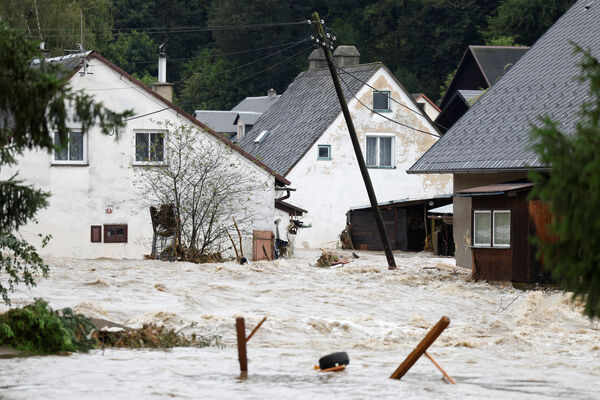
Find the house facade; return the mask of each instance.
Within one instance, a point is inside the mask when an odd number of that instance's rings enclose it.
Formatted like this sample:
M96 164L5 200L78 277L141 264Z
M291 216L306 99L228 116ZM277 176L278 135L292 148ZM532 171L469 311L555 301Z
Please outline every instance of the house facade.
M239 149L125 72L96 53L88 52L46 60L64 65L71 69L70 86L75 90L81 90L114 111L133 109L135 116L130 118L118 136L102 134L99 127L94 126L84 133L76 122L70 123L70 142L65 150L58 152L32 151L25 153L13 170L2 173L11 174L18 171L19 178L51 194L48 207L36 214L37 223L31 223L23 227L20 233L31 243L40 244L39 234L52 236L48 246L41 250L41 254L79 258L141 258L151 251L153 232L149 209L152 204L147 193L142 193L134 186L140 169L153 168L168 163L163 151L169 140L169 133L160 122L169 121L176 125L188 125L197 129L204 145L224 147L231 163L239 165L241 172L257 182L265 182L261 190L254 193L249 206L253 209L254 219L243 227L246 231L272 229L276 180L279 184L289 183L259 161ZM250 237L244 247L249 250L252 246Z
M341 231L346 227L346 213L350 208L369 203L345 121L323 55L316 51L309 58L310 69L297 77L274 105L266 111L240 143L242 148L259 159L292 182L295 189L289 201L308 212L303 216L303 222L313 227L299 230L295 246L311 247L336 246ZM354 46L341 46L333 53L338 65L343 66L340 74L349 107L379 203L400 198L423 198L452 192L452 176L429 176L407 175L406 171L438 138L438 133L413 98L382 63L358 64L358 52Z
M531 126L540 124L540 117L545 115L558 122L560 130L574 133L581 105L589 99L588 84L577 79L580 73L578 65L581 56L573 54L574 44L591 51L593 57L600 58L600 4L577 1L519 60L514 66L471 107L433 147L410 168L409 174L454 174L454 235L457 265L469 268L488 269L497 264L507 268L508 256L504 255L506 261L491 261L490 254L496 256L528 247L529 235L544 231L534 223L541 213L532 202L516 204L512 198L522 195L517 191L488 187L500 184L526 184L529 171L549 172L552 166L543 164L531 146ZM497 245L494 240L497 230L506 240ZM474 258L484 253L486 261L473 263ZM477 232L489 231L482 240L478 240ZM522 279L526 274L518 270L514 276ZM525 228L527 224L537 226L536 231ZM524 268L528 264L520 263L512 266ZM514 236L513 231L528 233ZM513 206L521 210L517 213L511 210ZM532 258L534 252L528 250ZM494 220L496 214L501 217Z

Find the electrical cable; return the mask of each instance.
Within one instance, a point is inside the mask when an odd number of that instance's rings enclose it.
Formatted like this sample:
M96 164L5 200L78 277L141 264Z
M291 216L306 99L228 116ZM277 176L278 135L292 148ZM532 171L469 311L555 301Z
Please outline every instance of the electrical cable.
M334 59L334 63L337 69L347 74L370 88L374 90L379 91L379 90L369 84L348 71L339 66ZM422 116L423 115L420 111L415 110L401 102L395 99L389 94L387 94L387 97L394 102L406 108L414 113ZM446 127L434 121L430 120L431 122L440 127L446 130L449 130Z
M365 104L357 97L338 71L338 76L352 95L359 103L372 112L379 115L385 119L404 127L411 129L418 132L422 133L439 138L442 136L423 130L419 129L403 123L390 118L385 115L380 113L369 107Z

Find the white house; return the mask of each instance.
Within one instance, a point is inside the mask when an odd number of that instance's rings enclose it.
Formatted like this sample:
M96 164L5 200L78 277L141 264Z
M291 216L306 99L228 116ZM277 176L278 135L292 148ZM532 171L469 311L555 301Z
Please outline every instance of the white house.
M95 52L86 52L47 60L62 64L70 70L69 84L75 90L82 90L114 111L134 110L135 116L129 119L119 137L103 135L97 126L82 134L79 124L70 123L70 143L66 150L52 154L42 151L27 152L12 171L3 171L3 174L12 174L17 170L20 178L51 194L49 206L36 215L38 223L31 223L23 227L20 233L33 243L39 243L38 234L51 234L52 238L42 254L80 258L110 257L115 258L140 258L150 253L153 233L149 210L148 194L139 192L133 185L137 169L168 163L161 150L169 139L169 133L158 122L167 120L175 124L189 124L198 128L207 146L224 146L232 149L228 154L234 161L242 164L243 173L255 181L267 183L248 202L255 216L251 226L243 227L249 230L271 230L273 226L275 186L290 183L255 158L244 152L152 90ZM247 253L252 249L250 238L244 246ZM157 84L159 90L170 84Z
M261 116L252 129L239 143L242 148L291 181L295 190L289 199L294 205L308 211L302 221L312 224L312 228L299 230L296 246L315 247L334 245L346 224L346 213L351 207L369 204L367 193L362 179L345 122L323 54L315 50L309 57L309 70L298 75L278 101ZM337 64L343 68L340 72L342 83L379 203L401 198L423 198L452 193L452 175L427 176L407 175L406 170L437 141L439 134L412 97L382 63L359 64L359 54L355 46L339 46L334 53Z

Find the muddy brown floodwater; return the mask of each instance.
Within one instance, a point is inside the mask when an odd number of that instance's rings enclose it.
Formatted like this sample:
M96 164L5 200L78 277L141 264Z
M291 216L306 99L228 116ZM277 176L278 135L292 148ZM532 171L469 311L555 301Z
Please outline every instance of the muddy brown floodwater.
M396 253L399 270L388 271L383 254L360 252L361 258L340 268L324 269L313 267L319 251L298 251L296 258L279 262L260 262L245 266L229 263L201 265L152 261L48 259L52 273L30 291L20 290L13 295L14 305L22 305L42 296L54 308L71 307L85 314L136 327L149 321L181 329L185 334L221 335L225 348L178 348L168 351L96 350L87 354L3 359L0 370L0 399L135 399L139 398L284 399L376 398L503 399L598 399L600 395L600 325L581 316L581 306L559 291L524 291L472 281L468 274L452 271L452 258L436 258L426 253ZM427 332L444 315L450 316L451 325L428 350L457 382L457 386L445 384L439 371L423 357L400 382L387 378ZM235 334L235 316L245 316L248 331L265 315L268 319L248 344L249 378L240 381ZM312 369L322 355L337 351L348 351L351 363L345 372L322 374Z

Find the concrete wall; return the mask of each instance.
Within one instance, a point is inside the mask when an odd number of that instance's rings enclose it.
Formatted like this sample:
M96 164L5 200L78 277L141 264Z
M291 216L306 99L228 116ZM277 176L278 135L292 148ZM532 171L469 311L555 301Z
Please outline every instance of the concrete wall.
M472 267L472 262L470 246L471 244L471 197L454 197L453 202L453 227L454 239L456 246L455 256L457 265L471 269ZM485 185L508 182L514 180L526 178L527 173L481 173L479 174L454 174L454 193L461 190Z
M87 134L87 165L53 166L53 155L40 151L27 152L12 171L1 171L4 178L18 169L20 178L43 190L52 193L48 207L37 214L38 223L31 223L21 228L23 237L35 244L39 244L38 234L52 234L52 239L41 254L81 258L109 257L114 258L140 258L151 252L152 228L148 207L152 202L147 193L142 193L132 185L140 168L152 167L135 165L135 130L153 130L162 129L156 121L169 120L176 124L191 124L188 120L180 116L171 108L153 115L129 121L119 137L103 135L98 127L92 127ZM93 74L81 75L77 72L70 81L72 87L76 90L82 89L115 112L130 108L138 115L164 109L167 105L96 59L91 59L88 71ZM247 230L256 229L271 230L273 226L274 206L274 178L248 159L235 152L229 152L232 163L237 163L242 171L264 187L250 199L243 199L256 214L251 226L245 226ZM90 243L90 225L128 224L128 243ZM202 137L208 146L226 146L206 132ZM244 247L251 251L251 238ZM105 212L107 207L112 207L112 213ZM78 128L77 124L71 124L70 128Z
M352 207L370 204L359 169L343 115L341 113L287 176L297 190L292 195L288 202L309 211L302 221L313 224L312 228L300 229L296 241L296 247L314 247L336 246L339 235L346 225L346 212ZM366 152L366 134L388 135L394 138L393 168L368 168L379 202L408 198L417 198L452 193L452 175L409 175L405 173L421 155L434 144L437 138L391 122L367 109L353 98L348 104L364 155ZM381 68L368 83L378 89L391 91L391 96L419 112L409 96L385 69ZM416 114L390 100L391 111L384 114L390 118L425 131L434 132L429 121L420 114ZM356 96L365 104L372 106L372 90L365 85ZM331 145L331 160L317 160L318 145Z

